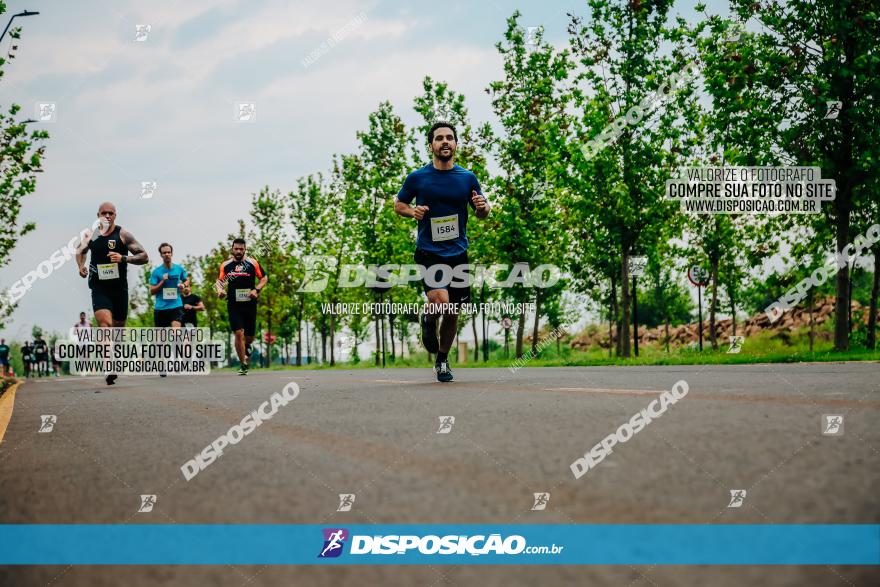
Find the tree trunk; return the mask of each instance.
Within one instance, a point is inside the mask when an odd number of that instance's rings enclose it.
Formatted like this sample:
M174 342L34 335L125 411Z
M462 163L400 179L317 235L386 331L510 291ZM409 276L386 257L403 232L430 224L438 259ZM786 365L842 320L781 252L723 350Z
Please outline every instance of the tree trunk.
M523 336L526 316L524 312L519 315L518 319L516 340L515 353L515 357L519 359L523 356L522 350L523 344Z
M710 261L710 265L712 289L709 317L710 337L711 346L714 351L718 349L716 326L717 287L718 283L718 259L713 257Z
M335 314L331 313L330 318L330 364L331 366L335 365Z
M486 363L489 359L488 327L488 317L485 310L481 311L482 323L483 347L483 359ZM485 304L487 297L487 286L484 280L482 287L481 299L480 300L482 304Z
M537 354L537 349L539 329L541 295L541 290L537 288L535 296L535 314L533 326L531 350L533 356Z
M848 332L851 333L853 325L852 316L852 286L854 277L856 273L856 267L854 263L852 270L849 274L848 292L847 307L847 314Z
M808 306L810 326L809 341L809 345L810 353L813 353L814 347L814 340L815 336L814 325L814 292L813 288L811 288L808 295Z
M671 352L670 351L669 340L669 319L667 315L665 318L665 348L667 353Z
M380 314L379 319L380 319L381 335L381 365L384 369L386 365L386 351L387 347L386 342L386 318L384 314ZM380 304L383 303L383 297L380 293Z
M328 336L328 330L324 320L322 320L321 328L320 332L321 340L321 363L326 365L327 361L327 353L326 349Z
M624 245L622 250L620 274L621 286L621 317L618 337L620 342L621 356L625 358L630 358L630 333L629 329L630 313L628 262L629 257L628 246Z
M474 338L474 361L475 363L479 361L479 344L477 326L476 322L478 318L478 316L475 312L472 316L471 322Z
M388 318L388 322L389 334L391 345L391 353L390 358L393 363L396 358L396 346L394 334L394 325L395 319L393 314L389 313Z
M268 335L266 340L267 348L266 359L267 363L266 368L271 367L272 361L272 344L271 340L272 330L272 311L271 296L268 296L267 311L267 325Z
M616 282L614 277L612 275L611 282L611 289L609 305L609 357L612 357L612 348L614 348L617 356L619 356L620 349L614 338L614 325L616 321L617 314L616 307Z
M734 295L731 289L728 289L728 295L730 299L730 305L732 325L732 335L736 336L737 332L736 311L736 307Z
M304 311L304 305L305 301L303 295L300 296L299 312L297 316L297 332L296 355L296 366L302 366L302 322Z
M873 247L874 257L874 262L873 279L869 309L868 329L866 345L868 349L874 350L876 347L876 335L878 304L878 294L880 294L880 246Z
M834 174L837 179L838 189L833 205L836 216L836 251L841 253L849 242L853 184L853 177L857 171L853 162L853 148L857 141L848 140L856 134L850 112L855 106L855 82L853 73L835 75L829 95L835 95L843 103L840 115L840 135L845 139L838 145L836 140L824 148L834 163ZM848 351L849 342L848 302L850 298L849 285L849 270L847 265L838 271L836 285L835 318L835 351ZM852 64L855 57L855 40L853 34L844 34L841 40L846 64ZM850 4L845 6L846 18L850 23L855 16L856 6Z
M377 368L380 364L381 342L379 321L381 316L377 315L374 318L375 347L375 359L374 363Z

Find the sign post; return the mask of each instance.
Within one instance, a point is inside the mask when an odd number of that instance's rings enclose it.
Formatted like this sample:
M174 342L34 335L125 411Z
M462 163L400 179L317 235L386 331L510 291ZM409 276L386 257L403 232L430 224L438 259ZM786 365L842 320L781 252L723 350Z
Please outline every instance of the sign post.
M512 325L512 319L508 316L504 316L501 321L501 325L504 329L505 333L504 345L505 353L505 359L509 359L509 332Z
M702 353L703 347L703 329L702 314L701 291L702 287L708 283L708 273L700 266L694 265L688 269L688 278L698 289L698 333L699 349Z
M628 270L632 277L632 302L633 324L634 350L634 356L639 357L639 343L637 313L637 277L642 275L647 262L647 257L641 256L630 256L628 259Z

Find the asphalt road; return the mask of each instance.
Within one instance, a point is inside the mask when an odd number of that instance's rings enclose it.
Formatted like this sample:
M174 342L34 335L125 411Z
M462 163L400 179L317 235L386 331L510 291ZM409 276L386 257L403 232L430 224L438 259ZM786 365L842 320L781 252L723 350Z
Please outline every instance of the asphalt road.
M824 363L787 365L572 368L458 369L453 384L437 384L428 369L272 372L255 371L245 378L223 373L202 377L123 377L114 388L97 379L69 378L29 381L18 389L13 414L0 448L0 523L301 523L334 525L373 523L880 523L880 365L873 363ZM873 585L880 582L879 567L814 567L545 566L373 567L192 566L170 567L0 567L0 585L481 585L787 585ZM568 465L680 379L688 382L689 394L580 479L575 480ZM300 396L188 482L179 467L292 380L300 386ZM822 435L822 414L844 415L843 435ZM153 512L138 513L142 493L158 496ZM545 511L531 511L535 492L551 493ZM732 488L748 491L741 508L728 508ZM357 495L351 511L337 512L341 493ZM56 415L53 431L39 433L42 415ZM442 416L456 417L450 433L437 434Z

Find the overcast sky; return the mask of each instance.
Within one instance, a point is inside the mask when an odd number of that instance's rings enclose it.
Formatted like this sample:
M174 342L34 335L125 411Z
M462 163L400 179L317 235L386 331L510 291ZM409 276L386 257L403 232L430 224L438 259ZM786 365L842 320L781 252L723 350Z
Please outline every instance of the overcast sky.
M55 121L43 124L51 135L36 192L24 199L20 221L35 221L38 229L20 241L0 278L0 290L9 287L93 221L99 202L110 199L118 205L118 223L131 231L158 263L157 244L172 241L178 260L189 254L202 254L236 228L237 218L246 218L251 194L266 185L288 192L298 176L327 169L333 154L354 151L356 131L365 128L368 114L389 99L408 125L418 121L411 105L425 75L447 82L466 96L473 121L493 120L485 87L503 74L494 44L502 38L506 17L519 8L522 26L545 26L545 38L558 45L566 43L567 11L585 15L588 8L584 0L451 2L420 4L405 1L361 2L332 0L301 2L277 0L151 1L29 2L10 0L1 21L24 9L39 10L41 15L15 20L24 28L15 59L6 65L0 85L0 106L18 102L28 116L36 117L37 103L55 103ZM89 291L72 260L48 277L35 283L0 336L20 340L29 336L33 323L58 332L72 326L81 310L91 312ZM307 68L301 62L335 32L348 27L346 37ZM236 121L237 103L255 103L255 121ZM141 198L142 181L157 182L153 198ZM136 40L137 24L151 27L145 41ZM680 2L678 12L691 17L690 2ZM5 54L10 43L7 37L0 48Z

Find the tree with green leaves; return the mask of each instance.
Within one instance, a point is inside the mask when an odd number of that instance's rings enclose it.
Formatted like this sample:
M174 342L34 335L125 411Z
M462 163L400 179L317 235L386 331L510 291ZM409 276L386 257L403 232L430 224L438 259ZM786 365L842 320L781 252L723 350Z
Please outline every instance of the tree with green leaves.
M355 238L359 241L364 260L367 265L398 264L411 262L409 243L411 239L410 227L400 222L393 210L394 197L412 165L407 153L411 148L411 135L389 102L382 102L376 111L369 115L368 129L357 132L358 152L348 168L348 180L357 196L354 209L357 220ZM393 316L376 316L374 322L376 346L375 364L385 363L386 317L389 325L388 331L394 344ZM386 288L374 288L374 298L381 303L387 295L392 302L395 292Z
M571 101L570 75L575 66L566 50L558 50L545 40L540 28L527 40L526 31L517 23L521 14L517 11L508 19L504 40L496 44L504 65L504 79L492 82L488 88L494 112L499 119L504 132L495 142L495 154L503 173L495 182L495 213L488 229L493 231L500 261L513 268L522 263L532 267L560 258L566 247L567 234L560 229L562 215L558 200L568 171L566 144L570 141L571 125L567 110ZM542 302L550 292L539 288L532 289L517 284L503 293L516 303L534 302L536 311L533 327L533 349L536 342ZM519 315L516 334L516 358L522 357L526 314Z
M864 205L864 198L877 198L876 193L862 189L876 171L880 148L876 138L880 131L872 97L880 93L880 53L877 41L880 36L880 15L870 0L793 0L782 2L757 3L750 0L731 0L731 7L742 22L754 21L761 30L745 36L738 49L739 59L728 63L727 84L712 88L713 94L736 93L743 88L749 88L749 93L729 102L738 116L740 126L750 126L761 133L765 151L779 153L785 165L820 166L824 178L835 179L837 187L835 202L823 206L824 227L818 227L817 236L831 231L838 252L850 243L853 233L851 224L853 211ZM837 351L849 348L849 314L850 284L849 267L844 266L837 272L834 345ZM752 115L771 110L775 113L770 123L755 125Z
M42 165L46 146L42 143L50 137L45 130L31 130L34 120L22 120L20 116L21 107L15 103L6 108L0 105L0 207L3 211L4 222L0 225L0 268L9 263L12 251L20 238L35 229L36 225L30 221L21 224L20 217L23 198L36 190L36 174L43 171ZM15 305L4 295L0 295L0 328L14 311ZM21 27L15 27L8 32L14 43L21 37ZM3 75L3 67L6 63L6 59L0 57L0 80ZM6 12L6 4L0 1L0 16Z
M303 282L294 295L296 300L287 315L288 320L293 319L296 324L296 366L302 365L303 337L303 323L309 313L307 306L310 294L306 291L305 272L312 268L307 257L321 254L317 248L323 237L321 219L326 213L326 193L323 189L321 177L309 176L298 180L296 190L287 194L286 210L291 234L288 246L288 260L302 259L304 264L296 268L286 265L284 279L290 283ZM304 279L295 279L298 274Z
M253 228L247 238L247 254L256 258L270 279L258 308L258 322L261 318L266 323L266 330L263 334L262 347L267 352L261 353L267 362L265 366L272 366L272 346L270 337L274 335L273 328L284 316L283 304L279 303L285 292L279 290L289 283L283 279L276 279L276 283L272 283L273 272L277 271L283 275L283 266L288 260L283 251L283 229L286 209L284 198L279 190L273 190L266 186L257 193L253 194L249 213Z
M694 89L686 80L693 67L682 48L686 33L681 22L670 26L671 1L644 2L636 1L589 0L590 13L587 18L573 17L570 28L572 45L582 65L579 80L589 85L589 92L577 92L576 97L584 113L581 140L585 146L583 159L575 162L576 173L587 178L599 166L604 180L606 206L593 206L601 222L607 226L619 251L620 322L620 355L630 356L630 301L628 262L630 256L644 251L651 227L669 223L678 212L674 205L664 199L665 181L683 158L680 152L691 132ZM683 80L674 92L669 81L674 75ZM613 137L604 138L606 128L613 123Z

